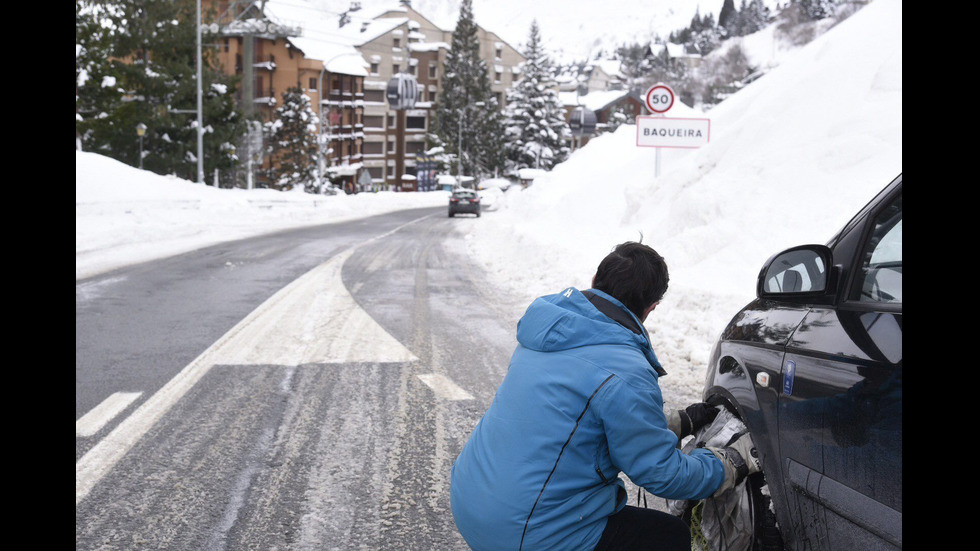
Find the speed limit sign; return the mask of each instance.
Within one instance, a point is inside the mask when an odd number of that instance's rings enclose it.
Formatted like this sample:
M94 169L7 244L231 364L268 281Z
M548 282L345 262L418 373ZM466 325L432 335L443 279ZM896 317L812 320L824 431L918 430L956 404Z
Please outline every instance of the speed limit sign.
M646 106L653 113L662 114L669 110L674 103L675 95L672 89L668 86L664 84L656 84L647 90L645 97Z

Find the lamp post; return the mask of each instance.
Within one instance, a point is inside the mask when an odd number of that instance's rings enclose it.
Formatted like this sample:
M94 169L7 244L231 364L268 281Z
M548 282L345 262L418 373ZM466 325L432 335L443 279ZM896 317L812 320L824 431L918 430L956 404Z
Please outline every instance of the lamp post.
M137 134L139 138L139 169L143 170L143 136L145 135L147 127L144 123L139 123L136 127Z
M203 136L204 130L203 126L202 87L202 41L201 0L197 0L196 5L196 17L197 21L196 32L196 89L197 127L197 179L198 183L204 184L203 145Z

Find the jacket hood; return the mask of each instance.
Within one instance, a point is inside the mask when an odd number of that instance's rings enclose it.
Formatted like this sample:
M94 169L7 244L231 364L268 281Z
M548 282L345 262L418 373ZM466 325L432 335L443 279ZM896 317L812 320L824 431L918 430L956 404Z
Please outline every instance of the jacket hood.
M606 301L626 314L639 329L640 333L636 333L602 313L582 292L575 288L569 288L560 293L540 297L534 300L518 323L517 340L522 346L536 351L551 352L592 345L629 345L641 351L659 375L666 375L652 347L646 330L640 321L618 300L600 290L590 289L586 292Z

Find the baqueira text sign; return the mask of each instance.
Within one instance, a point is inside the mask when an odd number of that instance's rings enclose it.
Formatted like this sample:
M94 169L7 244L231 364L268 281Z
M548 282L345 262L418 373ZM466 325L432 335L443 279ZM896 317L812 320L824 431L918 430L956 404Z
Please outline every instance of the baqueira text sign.
M671 118L660 116L636 116L637 135L636 142L637 147L697 148L709 143L710 131L710 119L690 118Z

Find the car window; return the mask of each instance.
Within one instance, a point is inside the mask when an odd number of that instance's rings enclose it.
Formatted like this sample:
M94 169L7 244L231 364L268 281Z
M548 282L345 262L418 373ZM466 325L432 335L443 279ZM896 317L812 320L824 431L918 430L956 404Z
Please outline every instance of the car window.
M900 195L875 218L873 229L863 249L862 260L851 295L852 300L867 302L902 303L902 197Z

